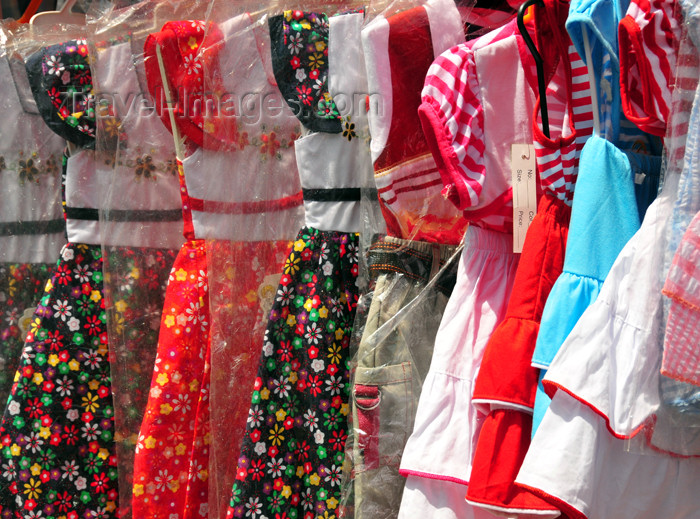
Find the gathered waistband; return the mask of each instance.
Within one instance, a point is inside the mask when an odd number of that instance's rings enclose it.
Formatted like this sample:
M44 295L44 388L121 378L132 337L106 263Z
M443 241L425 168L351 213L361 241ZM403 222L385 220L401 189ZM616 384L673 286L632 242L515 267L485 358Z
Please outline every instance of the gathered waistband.
M563 225L568 225L571 215L571 207L561 200L552 194L545 192L540 199L538 206L538 215L552 218L557 222Z
M479 227L474 225L470 225L466 232L464 240L464 248L470 250L479 250L513 254L513 235L509 233L499 232Z

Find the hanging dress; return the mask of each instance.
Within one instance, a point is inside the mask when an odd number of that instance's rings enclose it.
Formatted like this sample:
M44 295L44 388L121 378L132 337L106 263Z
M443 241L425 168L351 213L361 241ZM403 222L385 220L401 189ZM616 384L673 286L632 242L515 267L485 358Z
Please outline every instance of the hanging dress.
M349 384L348 353L357 301L358 245L360 191L368 177L365 142L357 137L361 130L345 126L328 88L332 82L342 93L357 80L339 64L338 78L328 78L329 60L334 59L333 42L328 41L328 19L325 14L299 11L288 11L269 20L273 68L280 90L290 107L298 107L297 114L309 133L294 143L304 199L306 224L299 232L284 266L266 331L227 517L337 517L349 410Z
M535 11L535 37L545 65L545 78L551 78L547 86L547 107L551 137L545 136L539 120L541 100L537 100L533 118L537 167L543 190L537 213L528 229L505 319L493 333L486 348L474 389L473 403L487 415L478 439L466 498L469 503L497 513L510 514L518 513L541 517L557 517L560 511L541 498L513 485L530 442L532 416L538 373L531 363L543 308L553 284L562 270L580 151L592 131L592 115L585 66L572 46L564 27L569 8L568 2L547 1L544 7ZM537 81L536 71L533 78L533 61L528 51L522 48L521 60L533 90Z
M65 143L60 137L48 129L38 111L30 90L24 63L8 55L4 44L0 52L0 87L6 94L0 102L0 110L4 113L0 149L0 190L3 194L3 202L0 211L0 402L6 403L11 388L32 313L42 295L44 286L52 274L55 261L65 240L65 223L61 215L61 195L60 180L62 151Z
M541 380L558 349L585 309L597 296L605 278L621 249L638 229L646 208L655 197L659 181L660 155L655 148L655 140L631 124L622 114L620 96L620 80L617 35L617 24L596 24L597 20L603 17L620 21L628 3L623 0L619 2L574 2L565 25L579 54L585 61L584 30L590 43L591 62L587 63L588 70L594 74L596 86L594 90L598 106L599 128L581 152L580 172L573 204L570 231L573 238L568 242L564 269L552 288L543 312L540 329L532 359L533 366L540 368ZM546 408L548 400L540 381L535 406L533 427L534 431Z
M485 415L472 404L472 396L484 349L495 328L504 319L520 256L513 252L513 214L511 176L511 144L527 144L533 141L531 117L535 107L535 94L520 63L521 38L513 20L503 27L445 52L435 60L426 77L419 111L425 134L445 185L444 193L469 221L455 287L440 324L430 367L420 398L413 429L403 454L400 472L407 477L399 518L411 518L419 514L439 518L485 517L489 514L464 503L465 490L470 478L473 453ZM539 181L537 177L534 186L539 193Z
M80 196L72 183L89 178L94 169L92 151L79 148L77 152L63 159L64 197L68 242L62 249L56 269L32 318L15 380L0 427L3 448L4 468L1 493L3 513L13 517L54 513L116 517L117 505L117 474L113 440L113 416L107 343L102 292L102 259L99 233L75 232L80 223L72 219L71 208ZM89 147L95 139L94 114L86 109L92 92L86 42L77 40L42 48L27 59L27 73L37 106L48 126L67 140ZM70 88L58 89L65 79Z
M169 273L182 242L182 215L179 183L172 137L158 117L139 107L147 92L142 55L143 43L120 28L112 28L110 18L104 18L99 34L103 39L94 42L91 65L95 98L99 101L101 115L97 120L96 173L101 179L100 207L109 208L100 212L100 224L102 239L105 309L110 350L111 381L115 412L115 439L119 470L119 488L121 508L125 514L130 512L134 452L147 401L158 338L158 331ZM140 210L127 213L119 209L125 196L139 202L132 207ZM137 237L132 238L133 226L124 221L130 218L150 220L141 222ZM148 247L123 247L131 241ZM124 24L130 22L121 11L118 15Z
M229 461L236 456L245 426L269 302L264 293L280 270L303 210L292 142L298 135L298 122L290 111L260 111L260 117L249 117L244 105L237 105L229 118L189 111L202 97L178 105L178 130L189 140L180 173L185 242L170 274L148 404L140 432L135 463L134 510L140 515L175 514L180 518L224 515L237 468ZM262 28L245 14L218 24L195 21L169 22L145 43L146 70L149 88L163 108L162 83L154 47L162 45L165 69L171 88L197 94L208 83L240 103L253 90L257 101L284 106L259 47L268 48ZM168 111L163 110L160 116L169 127Z
M106 241L115 248L115 256L129 258L134 248L150 244L149 234L143 231L152 217L142 205L153 198L143 187L125 182L125 195L116 206L102 207L103 178L98 174L93 150L95 134L92 81L88 62L86 41L76 40L43 48L28 58L27 72L36 104L47 125L73 145L63 164L64 210L68 243L62 248L56 269L32 318L16 377L0 429L6 463L2 481L6 512L15 516L64 514L68 516L117 517L119 513L117 488L118 464L114 440L114 418L105 307L100 209L123 214L122 229ZM115 280L116 291L123 289L125 306L134 306L143 302L142 290L128 289L135 279ZM147 292L151 280L161 275L155 268L149 272L146 261L135 263L136 270L143 269Z
M646 212L641 228L625 246L611 268L598 297L583 314L560 349L544 379L544 387L553 398L533 439L516 481L556 505L571 518L621 518L649 519L661 517L676 519L695 517L700 506L695 484L700 474L699 458L663 453L659 449L676 450L683 444L673 443L663 414L652 416L660 408L659 381L663 324L660 292L663 282L664 236L669 227L679 184L697 168L697 132L688 130L697 125L698 111L681 110L670 112L667 152L671 158L680 150L685 150L685 160L668 162L662 193ZM677 81L671 106L696 106L700 97L697 88L697 61L695 57L693 76L678 76L692 81Z

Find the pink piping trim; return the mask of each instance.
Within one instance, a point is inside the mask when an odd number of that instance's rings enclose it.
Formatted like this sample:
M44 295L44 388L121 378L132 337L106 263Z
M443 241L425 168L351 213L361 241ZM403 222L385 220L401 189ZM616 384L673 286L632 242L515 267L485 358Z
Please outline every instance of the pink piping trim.
M421 477L427 479L431 479L451 482L466 486L468 486L468 482L461 479L450 476L438 475L425 472L417 471L410 469L400 469L399 472L401 476L407 477L410 475Z

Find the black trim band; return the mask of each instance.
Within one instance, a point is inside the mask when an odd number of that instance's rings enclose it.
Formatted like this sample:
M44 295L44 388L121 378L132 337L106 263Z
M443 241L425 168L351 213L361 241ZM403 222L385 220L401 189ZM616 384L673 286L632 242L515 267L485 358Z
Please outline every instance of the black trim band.
M104 220L110 222L145 222L182 221L182 209L174 209L172 210L104 210ZM99 221L99 209L87 208L65 207L66 218L80 220L88 220Z
M331 188L329 189L302 189L303 197L304 201L325 202L341 202L360 201L362 194L362 188ZM376 189L366 189L367 196L377 198L377 193Z
M4 222L0 222L0 236L31 235L41 235L58 233L65 231L65 221L62 219L54 219L56 220L36 221Z

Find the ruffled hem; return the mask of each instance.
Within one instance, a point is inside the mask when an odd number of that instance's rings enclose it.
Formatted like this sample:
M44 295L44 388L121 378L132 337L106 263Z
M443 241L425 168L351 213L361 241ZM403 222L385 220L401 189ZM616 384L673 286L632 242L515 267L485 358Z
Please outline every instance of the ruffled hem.
M516 480L516 484L536 494L560 509L572 519L585 519L589 517L613 517L617 519L657 519L661 517L695 517L700 506L700 496L695 489L700 473L700 464L697 460L657 455L637 450L637 440L619 440L608 434L604 421L589 408L566 394L558 392L554 397L552 404L531 444Z
M591 306L571 333L543 380L544 389L550 399L557 390L564 391L588 406L608 423L609 432L618 438L630 438L643 430L660 405L658 386L660 355L655 348L647 348L646 345L654 343L655 326L644 330L619 318L619 304L612 305L602 297Z
M475 385L472 403L486 413L490 410L488 406L506 407L518 410L530 410L534 407L535 395L538 378L538 369L532 367L530 362L532 346L536 341L539 329L539 323L533 320L510 317L502 322L492 336L486 349Z
M601 280L564 271L559 277L553 286L544 309L535 348L532 359L532 363L544 367L549 367L560 348L584 312L592 302L596 300L603 284Z
M678 456L697 456L700 449L694 441L688 442L687 428L669 426L670 414L665 412L659 389L661 360L660 335L662 330L661 275L654 267L657 243L656 238L663 230L668 207L656 202L649 209L642 228L624 247L610 271L599 297L588 309L566 339L543 380L544 389L550 397L559 389L588 407L599 416L612 436L619 439L630 439L645 430L650 449ZM629 273L652 272L642 278Z
M472 384L471 380L442 373L431 372L427 376L422 389L420 403L413 433L407 442L401 462L400 473L405 476L409 474L425 478L438 479L468 485L471 469L471 461L482 424L486 416L471 405Z
M466 497L467 501L476 506L481 506L488 510L506 513L531 514L543 517L556 517L560 515L559 509L553 508L547 501L513 484L529 447L532 419L529 414L511 410L497 410L489 414L482 428L473 462L473 469Z
M424 517L432 519L495 519L491 513L479 508L471 506L464 501L465 487L461 484L442 480L426 479L418 477L409 476L406 483L397 519L414 519L418 517Z

